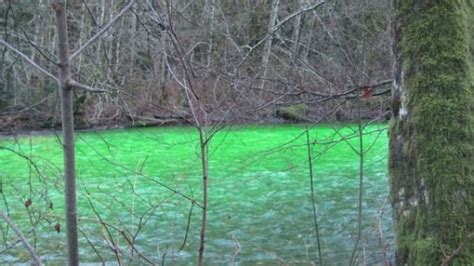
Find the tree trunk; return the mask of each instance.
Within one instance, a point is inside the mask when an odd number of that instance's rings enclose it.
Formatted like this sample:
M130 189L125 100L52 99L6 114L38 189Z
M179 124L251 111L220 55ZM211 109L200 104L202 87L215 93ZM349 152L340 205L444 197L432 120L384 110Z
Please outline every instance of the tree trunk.
M64 167L65 195L65 207L68 255L68 265L78 265L79 260L78 255L77 221L76 206L75 162L74 135L73 100L72 88L68 83L71 78L69 62L69 57L68 36L66 14L65 1L56 0L53 5L56 15L56 23L58 43L59 65L59 83L61 94L62 125L63 135Z
M473 14L472 6L465 1L422 1L394 0L395 16L393 25L394 39L393 49L395 60L393 98L394 117L390 126L390 148L389 167L391 187L391 200L393 204L396 236L396 265L468 265L474 261L474 197L474 184L473 85L469 46L471 41L469 19Z
M209 69L212 63L212 54L214 42L215 26L215 0L207 0L207 6L209 18L209 32L208 41L207 62L207 68Z
M202 178L203 200L202 204L203 206L201 225L200 236L200 243L198 263L199 266L204 266L204 257L206 236L207 218L208 196L208 165L209 161L208 154L208 146L209 140L206 135L202 127L198 127L199 136L200 144L200 150L202 173Z
M263 51L262 59L261 64L262 64L263 72L262 79L259 87L263 89L263 88L265 84L265 80L267 77L267 72L269 60L271 53L272 44L273 36L269 36L265 41ZM272 34L276 22L279 6L279 0L272 0L271 7L270 15L267 27L267 34Z
M292 41L293 41L291 49L293 61L297 58L298 54L298 50L300 42L300 36L302 24L302 18L305 14L301 14L297 16L296 16L294 20L293 28ZM294 3L296 7L296 11L303 9L305 7L305 3L304 0L299 0Z

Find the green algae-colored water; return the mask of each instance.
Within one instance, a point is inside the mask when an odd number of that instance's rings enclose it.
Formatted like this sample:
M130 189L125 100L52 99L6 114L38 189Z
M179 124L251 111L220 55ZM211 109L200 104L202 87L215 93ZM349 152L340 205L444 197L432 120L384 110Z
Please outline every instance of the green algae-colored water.
M76 142L80 250L81 262L96 263L117 261L114 249L123 264L144 265L147 259L157 264L192 265L196 263L198 253L201 210L196 204L190 216L191 198L201 201L200 161L197 131L190 127L154 128L79 133ZM209 196L206 259L208 265L224 265L234 263L242 265L307 264L318 260L310 191L305 127L300 125L280 126L241 126L222 129L211 139L209 151ZM0 149L1 207L25 233L45 262L59 265L64 263L66 247L63 214L62 154L59 137L54 135L43 135L0 139L0 145L8 149ZM322 125L310 128L314 171L316 200L322 257L324 265L347 265L357 236L357 200L359 188L359 156L352 148L358 149L357 125ZM388 194L386 125L372 125L365 128L364 142L364 175L363 230L357 254L358 264L378 265L386 258L390 258L393 242L390 205L387 201ZM0 264L28 262L28 255L15 236L2 221L1 226ZM27 209L24 204L29 198L33 202ZM61 227L59 234L55 227L58 222ZM187 230L187 242L182 246ZM135 249L129 248L132 241Z

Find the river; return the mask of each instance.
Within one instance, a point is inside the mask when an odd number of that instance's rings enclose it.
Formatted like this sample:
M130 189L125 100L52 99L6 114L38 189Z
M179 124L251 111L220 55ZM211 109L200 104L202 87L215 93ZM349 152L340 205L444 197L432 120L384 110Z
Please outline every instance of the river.
M199 205L201 197L200 157L196 129L189 127L164 127L78 133L76 143L80 251L81 263L114 263L118 256L123 264L146 264L146 260L173 265L195 265L198 253L201 212ZM206 261L210 265L256 265L293 264L310 265L318 261L318 252L312 208L305 125L256 126L225 127L212 136L209 149L209 196ZM45 262L60 264L65 262L66 247L63 212L62 154L59 135L26 136L0 139L0 145L8 149L0 150L0 176L2 195L0 206L25 233ZM358 233L358 203L360 167L358 125L333 125L328 124L309 127L313 160L314 188L323 265L348 265ZM388 201L387 148L388 139L385 123L366 126L363 140L364 154L364 181L362 219L363 228L356 256L356 264L382 265L384 260L391 258L393 251L393 235L391 207ZM10 246L18 240L5 223L0 223L3 237L0 246L0 264L28 262L29 256L21 244ZM29 198L32 204L26 209L25 204Z

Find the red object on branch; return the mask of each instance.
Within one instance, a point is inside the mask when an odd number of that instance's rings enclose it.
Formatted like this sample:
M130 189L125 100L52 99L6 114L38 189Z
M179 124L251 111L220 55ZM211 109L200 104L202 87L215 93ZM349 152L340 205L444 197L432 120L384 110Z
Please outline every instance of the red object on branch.
M362 92L361 97L365 100L367 101L368 100L372 97L373 93L373 89L372 88L368 86L364 86L363 88L362 86Z

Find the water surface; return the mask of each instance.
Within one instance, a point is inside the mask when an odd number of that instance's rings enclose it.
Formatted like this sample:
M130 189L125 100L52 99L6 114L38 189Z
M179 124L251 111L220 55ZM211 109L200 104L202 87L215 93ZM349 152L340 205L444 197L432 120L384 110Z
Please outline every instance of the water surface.
M117 258L111 247L118 247L120 260L125 263L142 264L146 258L156 263L181 264L195 265L198 251L201 209L195 204L190 217L191 199L201 202L201 174L199 149L196 130L190 127L168 127L79 133L77 137L77 172L81 262L114 262ZM210 143L209 154L209 207L206 255L207 264L310 264L318 259L311 200L305 127L300 125L280 126L243 126L226 128L215 134ZM0 145L11 150L0 150L0 173L2 193L1 209L9 211L12 218L28 235L45 261L59 264L64 263L65 241L63 214L62 152L59 137L54 135L41 136L25 136L0 140ZM321 125L310 129L318 220L322 255L325 265L347 265L357 236L357 200L359 188L359 139L356 125ZM364 173L363 232L357 256L359 262L365 261L372 265L383 262L384 256L390 257L393 241L390 204L386 203L388 194L386 125L373 125L365 128L364 143ZM2 223L1 264L27 262L28 255L21 245L10 246L16 241L16 236ZM24 204L27 199L32 199L32 205L25 209ZM182 246L190 218L187 242ZM55 229L56 224L62 225L59 234ZM131 249L129 245L132 240L136 249Z

